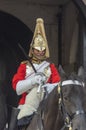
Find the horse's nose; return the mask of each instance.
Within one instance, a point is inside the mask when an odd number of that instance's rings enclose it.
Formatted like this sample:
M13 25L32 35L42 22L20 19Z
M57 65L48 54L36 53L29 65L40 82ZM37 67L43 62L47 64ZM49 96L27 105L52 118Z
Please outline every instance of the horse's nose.
M84 114L80 114L82 115L78 115L77 118L74 119L72 123L73 123L73 125L72 130L86 130L86 120Z
M77 126L71 130L86 130L86 128L83 126L79 127L81 126Z

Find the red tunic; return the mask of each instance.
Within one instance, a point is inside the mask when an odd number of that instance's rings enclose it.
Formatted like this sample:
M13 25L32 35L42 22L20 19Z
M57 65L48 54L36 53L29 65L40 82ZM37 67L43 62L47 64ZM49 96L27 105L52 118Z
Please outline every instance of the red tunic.
M25 79L26 71L26 63L23 63L22 65L21 63L17 71L17 72L14 76L12 80L12 86L15 91L16 89L16 85L18 81L23 80ZM50 79L49 77L48 83L55 83L60 81L60 76L57 69L56 68L54 64L50 64L51 72ZM19 102L19 104L24 104L26 95L27 95L27 93L23 93L21 98Z

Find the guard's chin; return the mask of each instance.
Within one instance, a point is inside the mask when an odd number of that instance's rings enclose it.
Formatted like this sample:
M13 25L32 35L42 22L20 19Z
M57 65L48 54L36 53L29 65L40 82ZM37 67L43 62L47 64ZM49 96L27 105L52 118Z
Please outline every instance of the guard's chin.
M35 59L40 60L45 60L47 58L44 56L39 56L33 55Z
M39 60L45 60L47 58L44 56L39 56L41 57L37 56L35 57Z

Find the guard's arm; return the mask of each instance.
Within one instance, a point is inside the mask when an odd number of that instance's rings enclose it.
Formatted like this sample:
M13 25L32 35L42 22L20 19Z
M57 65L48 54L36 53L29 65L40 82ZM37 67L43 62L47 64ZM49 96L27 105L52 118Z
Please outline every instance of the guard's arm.
M29 92L27 91L29 90L35 86L36 83L36 86L39 86L41 83L42 82L45 80L42 76L43 75L36 75L31 78L19 81L16 86L16 89L17 95L20 95L25 92Z

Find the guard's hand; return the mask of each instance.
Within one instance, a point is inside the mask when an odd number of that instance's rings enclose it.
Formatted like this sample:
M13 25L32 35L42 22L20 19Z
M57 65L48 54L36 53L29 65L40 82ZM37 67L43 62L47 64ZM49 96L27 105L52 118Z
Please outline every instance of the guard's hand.
M34 78L35 82L36 83L40 85L41 84L45 83L46 81L46 76L43 74L36 74Z

